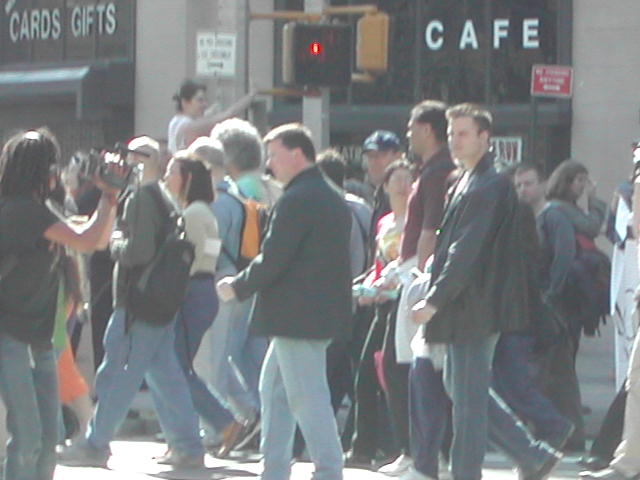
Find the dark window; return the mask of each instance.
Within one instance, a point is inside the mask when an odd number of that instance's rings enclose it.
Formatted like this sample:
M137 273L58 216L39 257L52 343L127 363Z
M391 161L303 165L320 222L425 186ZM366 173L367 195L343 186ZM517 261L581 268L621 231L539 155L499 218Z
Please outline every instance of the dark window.
M448 102L475 101L486 103L528 103L531 66L536 63L553 64L558 62L558 29L564 27L558 23L558 6L563 0L332 0L331 5L376 4L391 17L389 49L389 71L371 84L354 84L348 89L332 90L332 103L377 104L410 104L423 98L438 98ZM283 0L278 6L289 9L303 9L303 0Z

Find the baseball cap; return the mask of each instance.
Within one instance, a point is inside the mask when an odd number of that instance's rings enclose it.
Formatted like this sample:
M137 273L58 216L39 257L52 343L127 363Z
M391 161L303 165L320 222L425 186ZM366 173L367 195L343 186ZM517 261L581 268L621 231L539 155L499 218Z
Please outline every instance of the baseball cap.
M363 143L363 151L388 151L390 150L397 151L401 149L400 140L396 134L387 130L376 130L368 137L367 137Z
M155 155L159 155L159 146L158 142L150 137L146 136L140 136L132 138L125 146L123 143L122 147L127 150L131 153L139 154L146 157L150 157L155 154Z

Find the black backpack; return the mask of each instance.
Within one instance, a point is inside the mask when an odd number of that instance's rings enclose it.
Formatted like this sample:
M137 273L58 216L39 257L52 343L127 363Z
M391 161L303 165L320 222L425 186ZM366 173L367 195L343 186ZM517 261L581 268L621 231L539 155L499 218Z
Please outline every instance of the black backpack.
M565 303L568 309L580 322L586 336L595 336L599 331L600 324L606 324L606 318L609 314L610 306L610 288L611 266L609 258L599 249L591 239L581 234L576 233L576 256L569 270L564 292L566 299Z
M157 251L150 263L132 271L129 280L126 303L128 312L135 318L152 325L163 326L169 324L174 318L184 299L195 252L193 244L186 239L184 230L182 217L176 211L171 211L164 200L157 184L153 184L148 189L164 219L164 223L157 237Z
M609 290L611 271L611 264L607 255L597 248L593 240L582 234L575 231L576 255L569 268L565 284L562 293L561 303L564 311L578 322L586 336L594 336L599 333L599 326L606 323L606 318L609 314L610 302ZM562 206L550 206L543 211L542 216L550 208L559 208L563 212ZM544 235L548 237L545 226L545 217L542 217Z

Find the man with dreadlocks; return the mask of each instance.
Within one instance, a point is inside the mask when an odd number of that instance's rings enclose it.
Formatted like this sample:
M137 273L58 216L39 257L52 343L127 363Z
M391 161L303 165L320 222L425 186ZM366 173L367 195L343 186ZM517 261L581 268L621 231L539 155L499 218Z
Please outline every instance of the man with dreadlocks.
M115 216L117 192L101 184L102 195L95 212L87 224L80 229L57 218L45 203L58 181L59 148L54 136L45 128L16 134L5 144L0 157L0 283L0 392L7 409L9 439L5 463L4 478L15 480L45 480L53 478L56 461L55 447L57 439L58 403L57 371L52 345L52 336L57 304L61 271L58 267L59 247L66 246L85 252L106 244Z

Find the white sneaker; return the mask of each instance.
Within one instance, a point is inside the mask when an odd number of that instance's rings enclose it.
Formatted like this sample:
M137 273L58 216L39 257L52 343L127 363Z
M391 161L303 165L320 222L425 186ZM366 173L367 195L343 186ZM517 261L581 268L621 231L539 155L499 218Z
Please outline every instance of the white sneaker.
M400 476L398 480L434 480L433 478L423 474L419 472L412 467L409 467L405 473Z
M412 458L407 455L402 454L392 463L385 465L378 469L378 472L386 475L395 477L403 475L413 464Z

